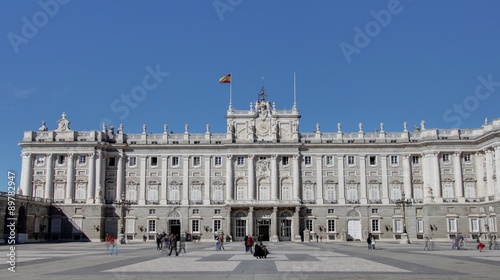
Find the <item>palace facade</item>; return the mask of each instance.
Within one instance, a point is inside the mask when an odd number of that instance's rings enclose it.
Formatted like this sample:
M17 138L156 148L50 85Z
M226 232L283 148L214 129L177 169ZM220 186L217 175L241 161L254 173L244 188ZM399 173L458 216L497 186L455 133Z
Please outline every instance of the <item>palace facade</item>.
M226 115L227 129L226 133L213 133L207 123L205 133L191 133L187 124L184 133L172 134L165 124L163 134L148 133L146 125L139 134L124 134L122 125L116 130L103 124L101 131L73 131L64 112L55 130L48 130L44 123L38 131L26 131L20 145L22 149L22 166L20 196L51 202L54 208L50 215L29 214L27 232L38 233L44 228L48 239L100 241L107 232L116 236L122 232L127 240L154 239L155 234L161 232L186 233L194 239L210 241L216 232L236 241L242 240L248 234L272 241L307 241L317 236L326 241L364 240L368 232L383 240L406 239L406 232L411 240L432 236L436 239L451 239L459 232L471 238L497 233L496 213L500 203L500 118L475 129L428 129L424 122L410 131L405 122L401 132L385 132L383 123L376 132L365 132L361 123L357 132L343 132L340 123L336 132L321 132L319 123L313 133L302 133L299 129L299 112L295 104L290 110L277 110L263 90L248 110L235 110L230 106Z

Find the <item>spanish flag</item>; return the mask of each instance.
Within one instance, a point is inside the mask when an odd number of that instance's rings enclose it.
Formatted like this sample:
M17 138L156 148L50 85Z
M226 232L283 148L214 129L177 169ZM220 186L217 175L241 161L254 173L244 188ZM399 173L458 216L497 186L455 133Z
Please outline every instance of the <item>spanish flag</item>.
M228 74L224 76L219 79L219 83L231 83L231 74Z

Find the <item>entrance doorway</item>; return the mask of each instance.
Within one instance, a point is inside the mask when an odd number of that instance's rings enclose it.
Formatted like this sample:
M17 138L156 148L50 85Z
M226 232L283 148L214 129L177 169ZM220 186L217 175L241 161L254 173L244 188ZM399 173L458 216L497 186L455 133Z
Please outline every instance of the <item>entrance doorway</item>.
M234 240L237 241L243 241L247 233L246 224L246 220L245 220L238 219L234 220L234 234L235 232Z
M169 227L169 233L175 234L178 239L180 237L181 229L181 225L180 220L169 220L168 229Z
M271 221L266 219L267 220L258 220L257 223L257 237L261 236L260 237L262 238L262 241L269 241L270 239L270 229Z
M280 235L279 237L280 241L291 241L291 222L293 221L286 219L281 219L280 222L280 228L279 233L280 231Z
M348 232L347 240L350 241L359 240L361 241L362 240L361 229L361 221L359 220L349 220L348 223Z

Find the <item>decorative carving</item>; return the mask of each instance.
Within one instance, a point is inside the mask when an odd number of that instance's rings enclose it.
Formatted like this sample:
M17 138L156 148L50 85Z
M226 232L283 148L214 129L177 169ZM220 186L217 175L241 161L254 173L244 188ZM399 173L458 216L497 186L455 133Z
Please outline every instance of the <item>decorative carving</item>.
M206 124L206 133L210 133L210 124Z
M341 122L337 123L337 126L338 132L341 132L341 123L339 123Z
M166 134L168 133L168 126L169 125L165 124L164 125L163 133Z
M266 177L270 176L270 172L269 163L267 160L259 160L257 163L257 176L260 177Z
M407 129L408 123L406 122L404 122L403 126L404 124L404 132L408 132L408 127Z
M425 131L425 124L426 124L424 120L422 120L421 123L421 131Z
M48 131L48 127L47 129L45 121L42 120L42 125L39 129L39 131Z
M386 132L384 130L384 123L380 123L380 132L382 133Z
M59 127L55 130L58 131L67 131L69 130L69 126L70 122L66 119L66 114L64 111L62 114L62 118L57 122L58 126Z
M142 131L143 134L146 134L147 125L145 124L143 124Z
M359 128L359 133L363 133L363 124L361 123L358 124Z
M189 125L187 124L185 124L185 132L186 134L190 132L188 132L189 130Z

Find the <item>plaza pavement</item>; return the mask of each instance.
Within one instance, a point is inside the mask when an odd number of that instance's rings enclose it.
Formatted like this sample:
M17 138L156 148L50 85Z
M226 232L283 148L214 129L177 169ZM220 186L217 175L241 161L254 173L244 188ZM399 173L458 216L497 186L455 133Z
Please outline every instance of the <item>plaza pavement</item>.
M118 256L110 256L104 243L50 243L24 244L16 246L16 273L8 271L7 255L9 247L5 245L0 246L2 262L0 264L0 279L49 279L53 280L64 279L203 279L370 279L498 279L500 275L500 250L487 250L479 252L472 243L467 250L450 250L450 243L436 243L435 251L423 251L424 245L421 241L402 245L395 242L377 242L377 250L368 250L365 242L331 243L296 243L290 242L266 243L271 253L267 259L257 259L245 252L242 242L232 243L225 243L225 251L215 251L213 243L186 243L187 254L178 256L162 256L153 242L118 245Z

